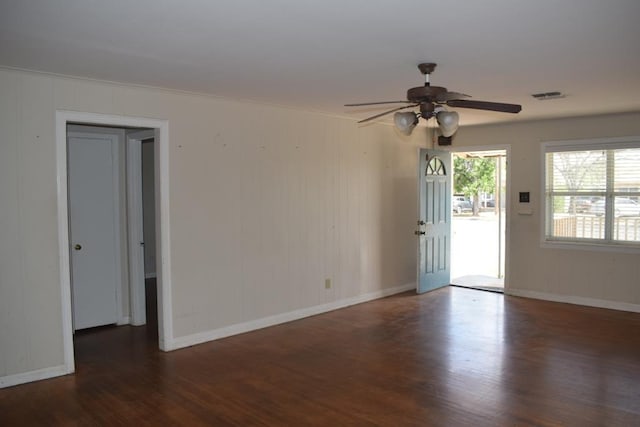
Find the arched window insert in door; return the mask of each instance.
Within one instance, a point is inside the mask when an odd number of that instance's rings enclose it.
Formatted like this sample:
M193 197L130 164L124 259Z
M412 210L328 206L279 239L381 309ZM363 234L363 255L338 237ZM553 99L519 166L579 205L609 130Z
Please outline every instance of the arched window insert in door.
M430 175L445 176L447 175L445 166L443 162L437 157L432 157L427 163L425 175Z

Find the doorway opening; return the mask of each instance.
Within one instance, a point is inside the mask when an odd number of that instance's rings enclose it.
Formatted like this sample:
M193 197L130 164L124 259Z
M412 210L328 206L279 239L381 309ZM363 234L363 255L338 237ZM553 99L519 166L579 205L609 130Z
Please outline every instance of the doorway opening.
M505 287L506 241L506 199L508 183L507 174L507 159L508 151L505 147L498 149L469 150L453 152L453 166L452 234L451 279L452 285L499 292L503 292Z
M66 373L75 372L74 331L86 328L100 328L106 325L145 325L152 333L156 348L167 351L172 349L170 261L168 247L168 123L163 120L63 111L57 111L56 116L56 134L60 267L62 298L63 343ZM105 300L99 294L105 290L99 285L97 294L77 286L83 281L92 285L104 276L109 276L113 282ZM101 210L110 212L109 215L93 216L82 211L87 208L85 199L100 204ZM92 255L91 250L103 241L108 241L107 249ZM111 259L108 268L103 267L106 259ZM93 311L102 313L93 319ZM97 155L91 147L99 147ZM77 312L79 307L84 309L84 313ZM101 234L90 234L97 229ZM100 238L111 234L113 238ZM112 145L105 149L105 142Z
M144 326L149 319L157 341L157 311L152 308L157 305L155 258L155 208L154 149L155 133L153 129L97 126L78 124L67 124L67 184L69 204L69 237L70 243L72 316L76 357L80 357L77 346L80 330L82 335L110 326Z

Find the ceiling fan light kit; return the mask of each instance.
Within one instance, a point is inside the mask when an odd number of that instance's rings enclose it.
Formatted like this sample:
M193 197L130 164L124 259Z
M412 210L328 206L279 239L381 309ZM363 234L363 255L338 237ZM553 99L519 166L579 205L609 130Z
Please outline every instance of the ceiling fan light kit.
M459 116L457 112L450 112L443 109L443 110L436 113L436 119L440 129L442 135L446 137L450 137L457 131L459 122Z
M451 112L446 110L443 105L456 108L467 108L512 113L517 113L521 111L521 105L463 99L471 96L462 93L452 92L443 87L431 86L430 81L430 74L435 70L437 63L421 63L417 67L425 77L424 86L410 88L407 92L407 101L389 101L349 104L345 104L346 107L364 106L384 104L397 104L401 103L408 104L375 115L359 121L358 123L367 122L394 112L394 123L396 128L405 135L410 135L417 124L420 117L426 120L435 117L441 133L445 138L449 138L458 130L459 116L457 112ZM419 107L420 112L399 112L403 109Z
M397 130L406 135L410 135L418 123L419 119L417 114L413 112L396 112L394 115L394 124Z

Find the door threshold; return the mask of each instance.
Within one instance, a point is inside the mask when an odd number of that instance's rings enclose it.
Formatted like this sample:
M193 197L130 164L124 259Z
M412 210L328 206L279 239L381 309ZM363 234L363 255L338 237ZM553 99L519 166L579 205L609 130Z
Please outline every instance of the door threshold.
M504 294L504 288L487 286L471 285L455 284L453 283L449 285L452 286L461 288L477 290L491 292L500 294Z

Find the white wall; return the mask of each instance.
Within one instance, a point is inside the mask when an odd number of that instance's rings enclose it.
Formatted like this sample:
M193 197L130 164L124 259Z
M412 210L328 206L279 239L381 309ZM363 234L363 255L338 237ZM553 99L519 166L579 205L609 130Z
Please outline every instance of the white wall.
M640 135L640 113L581 118L561 119L488 126L471 127L460 130L453 141L455 146L486 146L492 144L511 144L510 168L511 172L508 256L508 291L514 294L591 305L636 311L640 311L640 250L633 253L575 250L542 247L541 206L543 193L542 184L541 142L552 140L583 139ZM530 191L533 211L533 215L517 215L518 195L519 191Z
M426 145L426 133L423 128L410 139L401 137L388 125L357 126L353 121L289 109L174 92L0 69L0 384L21 382L15 376L45 377L63 364L62 326L56 196L55 111L66 110L165 119L169 122L170 247L172 264L173 339L183 345L238 325L258 325L261 319L333 304L406 288L415 282L415 240L417 147ZM333 288L324 289L325 278L332 278Z

